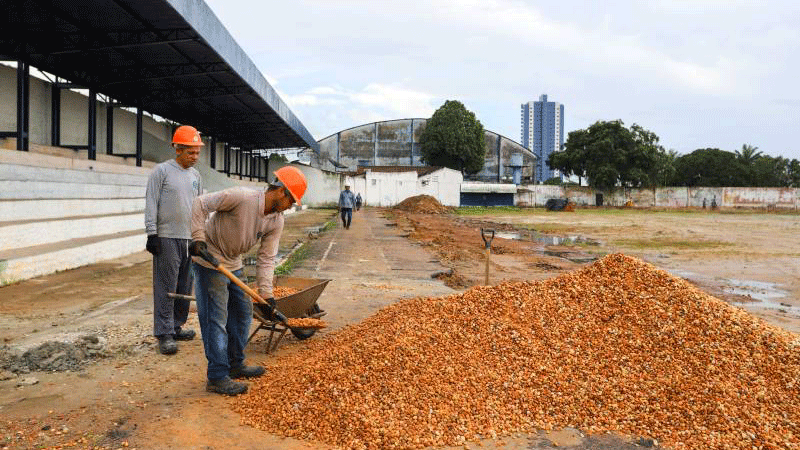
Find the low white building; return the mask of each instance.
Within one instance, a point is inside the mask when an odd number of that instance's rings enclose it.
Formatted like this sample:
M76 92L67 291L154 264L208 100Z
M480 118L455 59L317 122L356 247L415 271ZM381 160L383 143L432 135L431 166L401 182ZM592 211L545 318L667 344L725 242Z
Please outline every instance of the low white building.
M463 180L462 174L458 171L449 168L433 167L420 167L374 166L360 169L358 173L347 178L353 192L361 195L365 205L371 206L390 207L398 204L407 198L419 195L430 195L446 206L460 206L460 186Z

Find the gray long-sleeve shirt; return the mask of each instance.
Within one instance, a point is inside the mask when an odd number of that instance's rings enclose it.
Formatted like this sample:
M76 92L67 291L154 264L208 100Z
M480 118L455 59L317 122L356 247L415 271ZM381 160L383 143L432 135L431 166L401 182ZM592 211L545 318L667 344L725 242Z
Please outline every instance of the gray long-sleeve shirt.
M273 281L275 261L284 224L284 213L276 213L264 214L265 204L264 192L240 187L234 187L210 194L200 196L195 199L192 210L192 239L206 242L209 252L218 259L221 265L232 272L242 268L242 255L259 242L256 273L259 294L265 298L273 297ZM212 267L200 258L194 256L193 261L206 267Z
M356 201L355 196L352 191L348 190L343 190L340 194L338 205L341 208L354 208Z
M168 238L191 239L191 211L193 199L202 193L201 178L200 173L194 168L185 169L173 159L157 165L150 174L146 189L145 218L146 235L156 234L160 237Z

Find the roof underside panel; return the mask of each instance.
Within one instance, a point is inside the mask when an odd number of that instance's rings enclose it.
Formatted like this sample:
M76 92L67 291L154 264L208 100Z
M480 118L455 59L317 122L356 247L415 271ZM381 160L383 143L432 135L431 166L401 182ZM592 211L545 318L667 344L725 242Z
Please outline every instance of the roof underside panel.
M127 105L136 106L174 121L194 125L203 132L235 145L247 148L318 147L316 141L285 104L205 3L197 0L0 0L0 52L7 58L21 59L45 71L110 97Z

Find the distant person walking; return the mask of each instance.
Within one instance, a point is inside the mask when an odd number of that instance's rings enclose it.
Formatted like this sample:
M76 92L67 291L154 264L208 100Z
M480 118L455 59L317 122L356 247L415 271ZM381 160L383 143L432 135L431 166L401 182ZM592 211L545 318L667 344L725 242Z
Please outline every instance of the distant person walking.
M175 131L172 142L176 155L174 159L158 164L150 174L146 189L145 222L147 237L146 249L153 255L153 302L154 335L159 339L158 349L161 354L175 354L178 349L176 340L192 340L195 335L195 331L182 329L189 315L189 300L169 299L168 293L190 295L193 282L188 248L191 238L191 222L192 204L195 198L202 194L201 177L198 171L193 168L200 154L200 147L204 145L197 130L184 124Z
M356 197L350 189L349 184L345 184L345 189L340 194L338 205L344 229L349 229L352 218L352 212L356 202Z
M359 192L356 197L356 210L359 211L362 205L362 198Z

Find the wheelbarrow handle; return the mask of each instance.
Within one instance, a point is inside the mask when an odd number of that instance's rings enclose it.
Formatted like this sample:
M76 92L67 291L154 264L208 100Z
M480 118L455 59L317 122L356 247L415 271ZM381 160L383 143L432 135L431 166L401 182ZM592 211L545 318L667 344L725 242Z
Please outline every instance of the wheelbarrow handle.
M481 228L481 236L485 244L485 248L490 248L492 242L495 235L495 230L493 229L487 229ZM487 240L487 235L489 236Z

